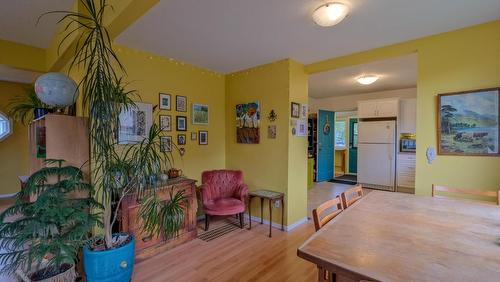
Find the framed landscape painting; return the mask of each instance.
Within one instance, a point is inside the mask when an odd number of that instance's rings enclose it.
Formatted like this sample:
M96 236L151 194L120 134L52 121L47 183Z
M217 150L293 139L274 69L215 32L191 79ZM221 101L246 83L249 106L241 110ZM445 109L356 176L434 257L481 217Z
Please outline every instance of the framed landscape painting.
M493 89L476 90L463 92L443 94L438 95L438 154L443 155L495 156L500 156L499 147L499 121L500 109L499 105L500 95L500 88L491 88Z
M193 104L192 107L192 123L195 124L204 125L208 125L209 121L209 107L208 105L198 104Z

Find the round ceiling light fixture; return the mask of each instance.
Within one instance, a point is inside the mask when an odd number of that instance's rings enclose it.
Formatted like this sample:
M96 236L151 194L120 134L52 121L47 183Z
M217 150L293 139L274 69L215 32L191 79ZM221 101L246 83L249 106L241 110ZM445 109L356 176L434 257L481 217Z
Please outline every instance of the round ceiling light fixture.
M364 75L362 76L361 76L356 79L358 82L359 83L363 85L370 85L377 81L379 78L378 76L374 75Z
M345 4L338 2L331 2L324 4L317 8L313 13L313 19L318 26L328 27L336 25L340 22L348 15L349 11L349 7Z

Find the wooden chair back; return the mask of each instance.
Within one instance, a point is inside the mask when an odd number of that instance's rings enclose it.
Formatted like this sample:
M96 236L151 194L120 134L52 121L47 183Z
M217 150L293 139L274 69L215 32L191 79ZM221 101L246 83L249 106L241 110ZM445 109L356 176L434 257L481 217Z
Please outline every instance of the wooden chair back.
M500 205L500 191L484 191L474 190L464 189L454 188L443 186L433 184L432 187L432 197L449 198L451 197L440 195L439 196L437 192L439 192L454 193L466 195L477 196L481 196L495 198L496 205Z
M343 208L340 197L337 196L337 197L326 202L322 204L312 211L315 226L315 230L317 231L323 226L343 211ZM321 217L322 212L332 207L336 207L336 210L335 210L330 213L329 213L323 217Z
M347 208L363 197L363 190L361 184L356 186L348 189L344 192L341 195L342 202L344 209Z

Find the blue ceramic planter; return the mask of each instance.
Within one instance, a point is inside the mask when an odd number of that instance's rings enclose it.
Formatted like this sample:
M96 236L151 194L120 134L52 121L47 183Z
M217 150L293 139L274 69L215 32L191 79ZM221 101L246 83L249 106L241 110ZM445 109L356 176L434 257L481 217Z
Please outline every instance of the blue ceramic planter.
M53 111L51 109L43 108L35 108L34 111L34 119L37 119L44 116L49 113Z
M133 236L131 241L125 245L119 248L105 251L93 251L86 247L83 250L84 268L86 276L86 281L93 282L120 282L131 281L133 271L135 255L135 240Z

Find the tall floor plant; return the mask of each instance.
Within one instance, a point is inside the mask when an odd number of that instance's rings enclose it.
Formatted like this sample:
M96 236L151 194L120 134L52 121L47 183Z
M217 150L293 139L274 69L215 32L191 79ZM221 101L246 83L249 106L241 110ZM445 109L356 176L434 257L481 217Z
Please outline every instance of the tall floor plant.
M147 177L160 173L162 166L169 166L172 157L159 151L159 135L160 131L155 124L150 130L150 135L141 143L130 147L123 153L117 152L116 139L118 131L118 120L120 112L136 107L132 99L136 96L136 91L126 91L122 80L125 70L113 48L112 41L103 21L105 13L109 7L105 0L78 0L84 11L72 12L55 11L50 13L64 13L59 24L65 24L65 36L60 44L69 38L77 35L77 41L74 57L70 65L70 71L76 68L83 72L79 86L82 92L84 112L88 114L91 149L91 162L93 181L96 187L99 200L104 206L103 217L105 249L113 248L112 226L118 214L112 212L112 201L117 198L121 200L128 193L135 189L142 191L152 187L143 184Z

